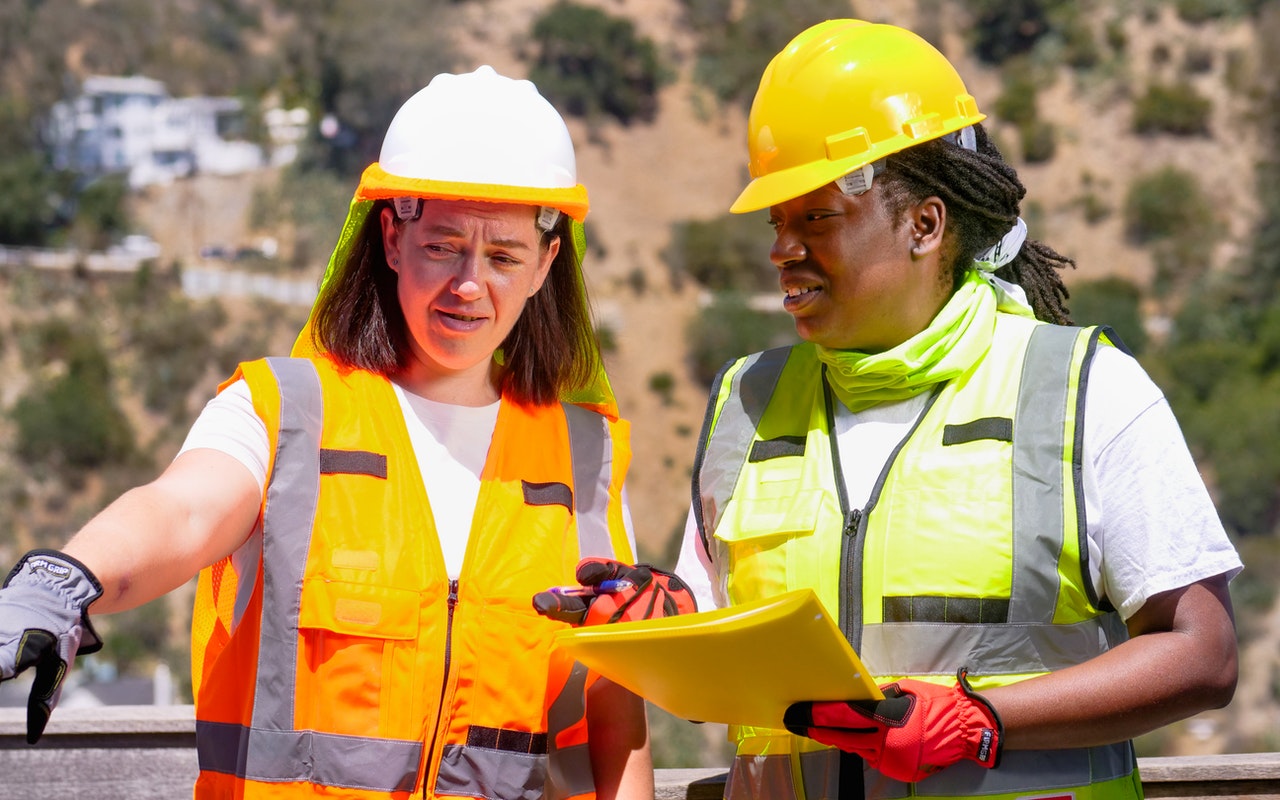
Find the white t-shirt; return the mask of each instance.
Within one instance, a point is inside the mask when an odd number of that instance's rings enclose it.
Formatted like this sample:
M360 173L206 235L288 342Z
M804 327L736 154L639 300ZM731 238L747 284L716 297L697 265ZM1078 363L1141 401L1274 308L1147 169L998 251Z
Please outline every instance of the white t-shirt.
M1127 620L1153 595L1225 573L1232 577L1241 570L1241 560L1226 534L1166 398L1135 359L1112 347L1099 347L1086 387L1083 473L1090 572L1097 591ZM841 454L857 452L858 458L841 458L851 508L864 507L890 453L910 429L927 402L927 394L904 401L875 407L855 414L837 404L837 441ZM676 572L691 586L702 610L725 604L713 582L709 561L690 513Z
M460 575L480 486L480 479L501 403L472 408L433 401L408 392L393 383L430 503L449 577L456 578ZM237 380L208 402L189 432L179 453L199 448L214 449L236 458L249 470L261 488L265 486L270 447L266 426L253 409L250 391L245 380ZM624 520L634 553L634 537L624 494Z

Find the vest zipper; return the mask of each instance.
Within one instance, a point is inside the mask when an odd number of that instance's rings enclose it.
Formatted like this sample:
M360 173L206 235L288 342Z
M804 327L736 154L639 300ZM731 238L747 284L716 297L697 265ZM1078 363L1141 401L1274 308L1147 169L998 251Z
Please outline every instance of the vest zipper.
M441 722L446 713L444 705L450 676L452 627L455 609L458 601L458 593L459 583L457 579L450 579L447 606L446 634L443 658L444 666L436 726L432 736L431 744L427 752L427 773L424 777L423 798L430 796L430 787L428 782L431 777L431 764L436 763L435 752L441 728Z

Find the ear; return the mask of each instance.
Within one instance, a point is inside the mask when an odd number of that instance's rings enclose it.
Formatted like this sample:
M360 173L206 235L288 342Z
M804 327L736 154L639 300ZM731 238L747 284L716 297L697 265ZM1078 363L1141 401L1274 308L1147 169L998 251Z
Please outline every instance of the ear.
M941 250L945 232L946 218L946 207L942 200L935 196L926 198L909 210L907 217L912 238L911 250L913 258L920 258Z
M540 254L538 268L529 293L530 298L537 293L545 282L561 246L561 237L557 235L552 235L549 240L545 251Z
M385 206L380 212L380 221L385 255L388 266L394 271L398 272L399 258L399 244L403 226L398 219L393 209Z

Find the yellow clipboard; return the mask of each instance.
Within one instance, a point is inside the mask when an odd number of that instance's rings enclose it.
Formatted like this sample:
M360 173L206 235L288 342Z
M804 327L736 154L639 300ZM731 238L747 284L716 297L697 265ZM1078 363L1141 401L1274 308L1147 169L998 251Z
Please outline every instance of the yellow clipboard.
M755 602L678 617L568 629L556 634L556 643L583 664L674 715L689 720L782 729L784 711L793 702L812 700L878 699L884 697L813 591L805 588Z

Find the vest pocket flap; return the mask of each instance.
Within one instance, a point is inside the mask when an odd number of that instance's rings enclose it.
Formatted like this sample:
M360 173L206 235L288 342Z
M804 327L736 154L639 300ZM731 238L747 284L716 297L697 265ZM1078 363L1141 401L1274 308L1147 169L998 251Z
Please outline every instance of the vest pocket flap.
M715 537L727 542L743 542L781 536L789 537L812 534L816 526L824 494L820 489L798 490L782 495L767 497L743 498L735 500L728 511L726 520L717 527Z
M312 578L305 582L298 626L303 629L318 629L348 635L372 638L409 640L417 637L419 606L419 593L406 590Z

